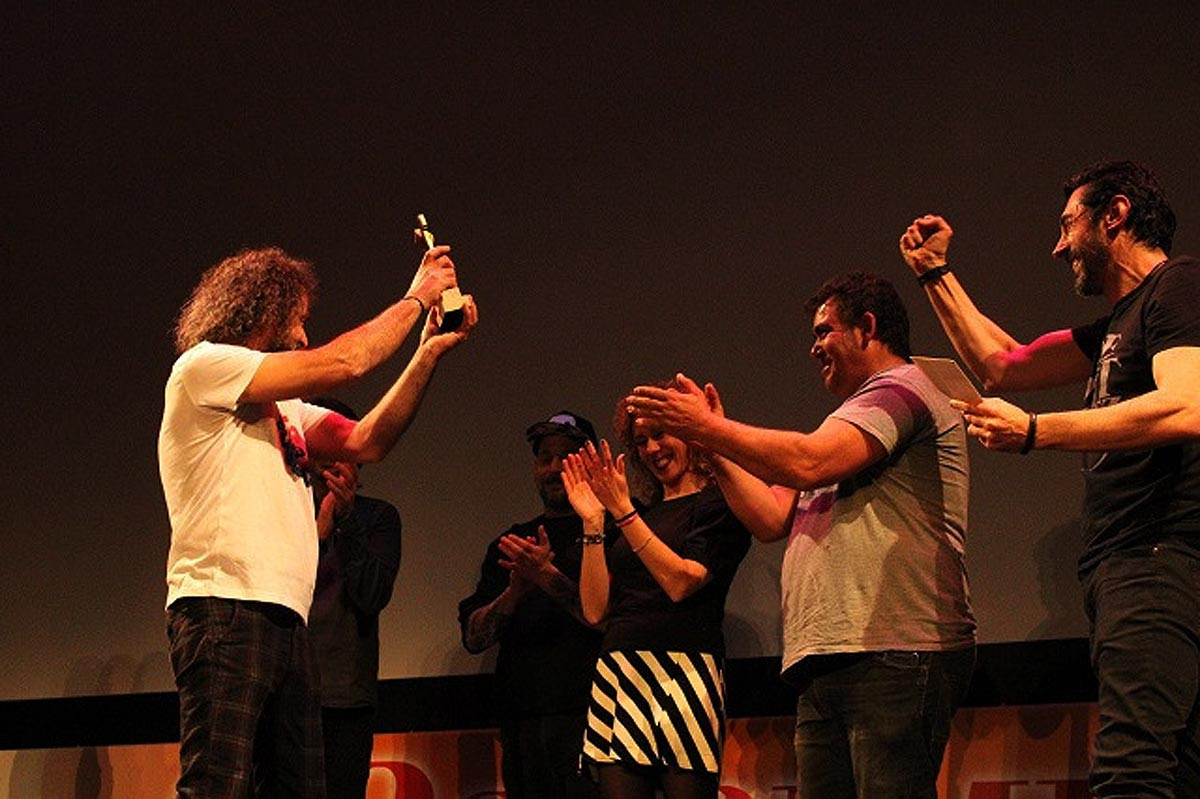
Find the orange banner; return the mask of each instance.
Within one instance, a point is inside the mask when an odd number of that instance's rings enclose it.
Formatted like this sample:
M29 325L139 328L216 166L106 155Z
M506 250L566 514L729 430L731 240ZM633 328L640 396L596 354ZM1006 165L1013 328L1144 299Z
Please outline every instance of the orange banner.
M1090 704L964 709L956 715L939 782L939 796L949 799L1085 799L1089 748L1097 723L1096 707ZM105 797L171 798L178 769L178 748L174 745L135 746L0 752L0 799L85 799ZM376 736L367 799L504 799L499 770L499 745L495 731L383 734ZM792 749L792 718L735 719L729 723L722 767L721 799L793 799L797 791Z

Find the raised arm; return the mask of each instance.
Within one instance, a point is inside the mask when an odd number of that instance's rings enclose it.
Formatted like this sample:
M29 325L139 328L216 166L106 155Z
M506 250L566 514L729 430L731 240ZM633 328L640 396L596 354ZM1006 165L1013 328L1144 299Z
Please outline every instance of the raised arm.
M1091 363L1075 344L1069 330L1052 331L1024 344L1016 340L977 308L953 273L947 270L941 276L924 282L926 293L943 327L955 349L988 391L1037 389L1078 382L1089 377ZM954 231L941 216L927 215L913 221L900 238L900 252L912 271L919 276L947 265L947 251Z
M885 450L877 440L848 422L829 417L816 431L808 434L750 426L727 418L712 410L704 396L691 391L678 391L650 386L638 386L626 400L633 413L652 420L679 437L693 441L731 460L761 481L797 490L805 490L833 484L857 473L884 456ZM680 381L691 380L679 374Z
M312 453L319 457L363 463L378 461L389 452L414 418L434 370L441 357L466 339L477 324L478 312L470 295L465 295L464 320L461 326L453 332L439 333L435 312L430 312L420 344L402 374L380 401L357 424L336 414L329 414L310 431L306 431L306 441Z
M317 348L268 353L238 400L243 403L262 402L321 394L362 376L383 362L397 350L427 308L436 303L443 289L457 284L454 266L448 255L449 247L440 246L425 252L407 294L373 319Z
M768 543L783 539L789 534L796 508L797 490L778 485L769 485L724 456L713 453L709 456L713 471L726 502L732 511L758 541Z
M570 454L563 465L562 478L571 504L583 522L582 560L579 587L582 611L586 622L597 626L607 617L609 605L610 576L607 566L605 548L603 544L605 509L589 486L578 456Z
M783 486L772 486L759 479L728 458L710 449L705 452L719 486L728 506L758 541L768 543L785 538L790 531L796 506L797 491ZM681 375L676 379L683 391L693 394L703 394L710 411L724 418L724 407L717 389L712 383L706 383L702 392L695 382Z
M607 441L602 440L599 450L589 442L581 452L568 457L576 474L585 474L589 486L606 510L617 520L616 524L629 544L633 553L637 555L658 584L672 601L679 602L695 593L711 579L710 571L701 563L681 556L662 541L637 513L631 501L624 470L624 456L619 456L614 463Z

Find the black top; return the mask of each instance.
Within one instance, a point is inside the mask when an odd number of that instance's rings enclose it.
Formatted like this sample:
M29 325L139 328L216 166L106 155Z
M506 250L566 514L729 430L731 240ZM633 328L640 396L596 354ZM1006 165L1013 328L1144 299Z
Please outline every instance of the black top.
M502 718L585 711L589 700L590 684L602 634L587 626L535 585L523 596L502 635L496 668L498 709ZM577 584L580 570L582 524L577 515L562 517L539 517L511 528L504 533L536 538L539 523L545 526L557 569ZM460 602L458 612L460 626L465 637L469 618L473 612L495 600L509 584L509 572L499 565L499 537L489 545L475 592Z
M1085 490L1084 547L1079 566L1083 574L1114 551L1151 544L1167 536L1181 536L1200 548L1200 442L1192 442L1139 450L1088 453L1084 460ZM1146 393L1156 388L1151 363L1154 355L1176 346L1200 347L1200 260L1180 256L1153 270L1140 285L1117 302L1108 316L1072 330L1075 342L1095 365L1087 387L1086 408L1105 407Z
M378 616L391 598L401 556L401 519L395 507L382 500L356 495L350 512L321 543L314 595L309 617L309 634L320 676L322 706L341 708L373 706L377 703L377 682L379 653Z
M750 534L729 509L719 489L713 486L696 493L660 502L641 512L642 518L658 537L680 556L701 563L710 571L711 579L704 587L680 602L672 602L622 536L613 546L609 554L609 568L612 575L609 612L603 650L643 650L701 652L723 657L725 650L722 629L725 601L737 569L750 547Z

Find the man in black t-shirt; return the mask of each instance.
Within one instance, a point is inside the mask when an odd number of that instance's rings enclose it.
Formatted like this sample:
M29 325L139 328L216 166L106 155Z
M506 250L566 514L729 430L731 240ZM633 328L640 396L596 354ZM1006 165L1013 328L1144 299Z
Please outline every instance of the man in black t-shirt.
M578 588L582 525L567 499L561 476L563 459L589 441L597 443L592 423L575 413L562 411L527 428L526 437L534 452L533 475L545 511L538 517L513 526L489 544L475 592L458 604L463 646L474 655L500 643L496 669L497 707L501 723L502 775L508 799L594 799L600 795L589 777L579 775L579 761L592 676L602 635L583 621Z
M1100 718L1091 775L1094 796L1200 797L1200 597L1195 576L1200 573L1200 260L1189 257L1168 258L1176 220L1153 174L1133 162L1107 162L1087 168L1064 183L1066 199L1054 256L1070 263L1080 295L1104 295L1112 310L1094 323L1048 333L1023 345L978 311L945 263L952 229L941 217L929 215L916 219L899 240L901 252L923 286L956 349L989 390L1039 389L1087 380L1086 409L1038 415L993 397L963 409L969 432L989 448L1026 453L1037 447L1085 452L1084 544L1080 565L1091 629L1091 657L1099 682Z
M358 494L359 466L355 463L313 459L310 468L319 543L319 554L312 606L309 615L309 635L320 678L321 719L327 799L362 799L366 795L371 767L376 709L378 704L379 616L391 600L400 564L402 523L397 509L386 501ZM308 401L357 422L361 418L354 409L333 397L318 397Z

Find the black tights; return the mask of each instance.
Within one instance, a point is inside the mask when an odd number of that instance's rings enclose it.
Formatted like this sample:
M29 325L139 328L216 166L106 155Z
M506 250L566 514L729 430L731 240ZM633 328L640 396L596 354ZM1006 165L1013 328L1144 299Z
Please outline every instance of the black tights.
M641 767L630 767L620 764L607 764L598 766L599 781L604 799L654 799L656 786L661 786L665 799L713 799L718 796L719 775L702 771L683 771L671 769L664 770Z

